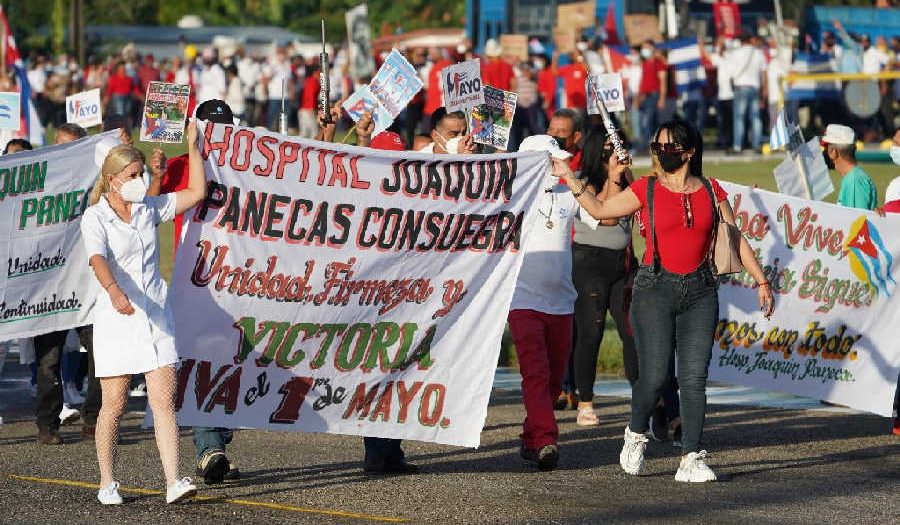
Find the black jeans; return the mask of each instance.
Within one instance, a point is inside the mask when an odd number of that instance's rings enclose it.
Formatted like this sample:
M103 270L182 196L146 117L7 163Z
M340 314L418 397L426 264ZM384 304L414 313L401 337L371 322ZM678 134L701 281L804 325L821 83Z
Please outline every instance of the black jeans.
M623 343L623 361L627 379L633 385L638 375L638 361L625 303L626 288L630 287L633 274L627 273L627 268L637 268L637 263L632 257L629 262L630 250L617 250L581 244L572 242L573 260L572 266L573 282L578 294L575 304L574 320L575 324L573 355L575 387L580 401L589 403L593 398L593 387L596 376L597 360L604 333L606 314L610 313L616 325L618 333Z
M640 377L633 389L630 430L641 434L648 430L648 421L658 400L670 378L670 366L674 354L678 365L678 381L681 395L682 445L684 454L699 451L706 409L706 383L718 311L717 280L706 265L687 275L673 274L661 268L657 273L648 267L640 268L635 278L631 314L640 365Z
M60 424L59 416L63 405L63 394L60 373L60 362L68 330L63 330L40 335L34 338L35 356L37 367L37 395L35 411L37 424L40 428L57 430ZM95 377L93 353L93 328L91 324L76 329L82 346L88 351L88 385L82 412L82 417L86 425L95 425L101 404L101 393L99 380Z

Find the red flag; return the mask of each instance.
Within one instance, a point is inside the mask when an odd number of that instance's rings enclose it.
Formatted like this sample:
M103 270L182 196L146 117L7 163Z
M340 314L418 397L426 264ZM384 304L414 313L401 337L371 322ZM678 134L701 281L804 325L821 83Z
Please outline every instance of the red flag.
M853 237L846 246L858 249L865 254L876 259L878 257L877 250L870 237L869 224L867 220L861 227L854 237Z
M617 28L615 14L615 0L610 1L604 25L604 29L607 35L606 42L609 45L617 45L621 42L617 33Z

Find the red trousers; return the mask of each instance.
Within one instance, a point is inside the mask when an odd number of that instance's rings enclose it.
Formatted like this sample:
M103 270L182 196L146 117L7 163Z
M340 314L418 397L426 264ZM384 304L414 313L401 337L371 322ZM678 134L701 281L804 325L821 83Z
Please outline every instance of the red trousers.
M531 449L539 449L544 446L557 443L559 433L552 404L560 396L562 381L565 374L571 350L573 323L573 314L559 315L548 314L532 310L517 309L509 312L508 321L517 353L522 381L522 394L526 412L526 418L523 424L522 440L525 447Z

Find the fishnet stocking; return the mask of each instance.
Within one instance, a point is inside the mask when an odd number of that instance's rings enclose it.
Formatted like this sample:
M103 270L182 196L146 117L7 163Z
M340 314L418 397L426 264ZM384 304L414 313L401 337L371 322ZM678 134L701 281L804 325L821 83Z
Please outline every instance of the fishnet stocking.
M174 366L166 366L145 374L149 404L153 413L155 438L164 472L167 487L175 484L178 480L179 431L176 419L175 410L176 375Z
M95 441L100 473L100 484L104 487L114 481L113 473L118 453L119 427L121 418L125 411L129 393L130 376L100 377L102 393L102 402L95 429Z

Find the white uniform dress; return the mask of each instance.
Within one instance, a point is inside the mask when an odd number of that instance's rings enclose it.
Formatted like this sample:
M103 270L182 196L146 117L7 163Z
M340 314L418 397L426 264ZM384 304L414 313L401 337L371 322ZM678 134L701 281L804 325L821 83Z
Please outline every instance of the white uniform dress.
M104 256L120 289L126 294L135 310L131 316L118 313L113 306L108 294L101 292L98 296L94 312L94 356L96 377L106 377L143 373L176 363L179 359L174 345L172 313L166 309L167 286L159 272L159 252L157 238L157 225L174 218L176 209L175 193L145 198L142 203L133 203L131 224L124 222L110 206L105 197L85 211L81 221L82 236L88 259L94 255Z

